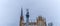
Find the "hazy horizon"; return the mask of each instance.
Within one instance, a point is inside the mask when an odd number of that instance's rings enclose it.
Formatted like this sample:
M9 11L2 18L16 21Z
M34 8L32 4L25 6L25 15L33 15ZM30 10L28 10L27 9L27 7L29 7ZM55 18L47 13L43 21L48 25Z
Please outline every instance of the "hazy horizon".
M25 13L26 15L26 10L28 7L30 14L30 19L29 17L30 21L33 20L33 21L37 19L35 18L39 16L44 16L42 17L46 18L46 22L49 23L49 22L53 22L53 26L60 26L60 20L59 22L60 18L60 0L0 0L0 26L19 26L19 20L20 22L19 18L20 20L21 11L21 7L23 7L23 9L24 15L23 13L24 17L24 20L26 20ZM48 24L47 23L47 25L48 25Z

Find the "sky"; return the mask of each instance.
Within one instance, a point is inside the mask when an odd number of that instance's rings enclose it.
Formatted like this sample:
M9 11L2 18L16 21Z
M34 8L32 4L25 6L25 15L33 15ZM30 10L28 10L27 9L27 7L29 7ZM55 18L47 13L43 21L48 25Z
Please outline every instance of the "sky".
M39 16L43 16L42 17L46 18L46 20L47 24L51 22L53 23L53 26L60 26L60 20L59 22L60 18L60 0L0 0L0 26L19 26L20 17L21 13L21 6L23 8L23 12L24 20L26 20L26 9L29 9L30 17L29 16L29 21L32 21L33 22L37 20L35 19Z

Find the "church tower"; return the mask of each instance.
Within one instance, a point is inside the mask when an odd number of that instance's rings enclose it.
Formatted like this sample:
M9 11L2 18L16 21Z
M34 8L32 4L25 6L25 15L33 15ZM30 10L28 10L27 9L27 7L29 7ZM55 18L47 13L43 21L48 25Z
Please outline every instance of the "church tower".
M38 16L37 22L37 26L46 26L46 22L45 18L41 17L43 16Z
M26 26L29 26L29 10L27 8L26 19Z
M24 26L24 23L23 25L24 21L23 14L23 9L21 7L21 11L20 22L20 26Z

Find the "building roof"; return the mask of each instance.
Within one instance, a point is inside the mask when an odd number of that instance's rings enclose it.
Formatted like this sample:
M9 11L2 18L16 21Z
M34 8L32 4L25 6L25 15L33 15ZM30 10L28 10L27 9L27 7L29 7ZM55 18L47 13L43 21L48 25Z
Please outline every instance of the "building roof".
M29 22L29 25L36 25L38 23L34 22ZM26 23L22 23L25 25L26 25Z

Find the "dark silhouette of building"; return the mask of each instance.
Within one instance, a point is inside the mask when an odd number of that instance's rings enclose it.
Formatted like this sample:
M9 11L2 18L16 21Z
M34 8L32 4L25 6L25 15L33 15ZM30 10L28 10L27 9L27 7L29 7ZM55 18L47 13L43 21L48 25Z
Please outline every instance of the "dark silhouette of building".
M53 26L53 25L52 21L51 23L48 23L48 26Z
M37 22L29 22L29 10L27 8L26 19L27 17L26 22L25 24L24 22L23 11L22 7L21 9L21 13L20 20L20 25L18 26L46 26L46 22L45 18L41 17L43 16L38 16L37 20L35 21Z
M24 22L23 11L22 7L21 9L21 13L20 20L20 25L18 26L25 26L23 24Z
M27 8L26 19L26 26L29 26L29 10Z

